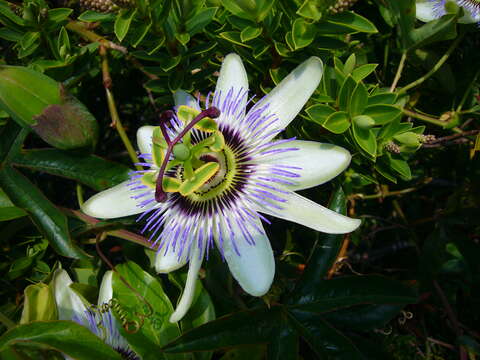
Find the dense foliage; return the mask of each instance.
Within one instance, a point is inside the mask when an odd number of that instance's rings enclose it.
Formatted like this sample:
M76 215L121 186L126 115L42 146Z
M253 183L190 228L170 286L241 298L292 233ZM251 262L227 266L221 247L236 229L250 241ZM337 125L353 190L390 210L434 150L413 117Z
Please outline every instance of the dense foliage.
M75 283L69 286L88 303L96 303L102 275L114 265L112 310L130 347L143 359L476 359L480 354L479 231L480 76L480 33L476 24L458 24L464 10L460 8L426 24L415 19L415 0L79 0L25 0L20 3L0 0L0 318L0 359L62 359L64 354L76 359L117 359L128 356L114 351L84 327L58 316L52 285L55 269L66 268ZM160 112L173 108L172 93L180 88L203 98L214 89L223 57L232 52L240 54L249 75L250 94L259 100L296 66L311 56L319 56L325 65L321 84L283 136L336 144L348 149L352 155L351 167L332 182L301 192L307 197L338 212L362 219L361 228L348 235L327 235L274 217L266 228L274 250L277 267L274 284L266 296L259 298L246 295L234 280L217 250L203 263L192 309L178 324L167 321L184 286L187 269L157 275L151 265L155 254L134 216L105 221L87 216L77 209L91 195L124 181L138 159L133 144L138 127L158 124Z

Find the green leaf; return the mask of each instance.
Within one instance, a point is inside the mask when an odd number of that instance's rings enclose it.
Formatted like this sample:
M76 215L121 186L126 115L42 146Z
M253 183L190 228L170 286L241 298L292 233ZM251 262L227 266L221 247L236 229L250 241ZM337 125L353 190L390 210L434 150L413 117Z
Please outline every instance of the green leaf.
M22 209L14 206L10 199L8 197L0 187L0 221L5 221L10 220L21 217L25 216L28 214Z
M127 166L109 161L94 155L85 155L53 149L43 149L39 150L30 150L22 152L11 160L17 166L25 167L32 170L44 172L63 177L75 180L90 187L95 190L100 191L112 187L129 178L128 174L131 170Z
M226 31L228 32L223 32L219 34L220 37L226 40L235 44L240 45L246 47L251 47L243 43L243 42L241 39L240 32L232 31Z
M266 343L275 332L277 328L281 311L280 307L273 307L269 309L264 308L255 310L236 312L195 328L185 333L177 339L165 346L163 350L167 352L176 353L196 351L210 351L232 346L236 346Z
M63 58L70 53L70 42L68 34L64 26L60 30L59 35L57 41L57 50L61 57Z
M316 29L314 25L307 22L301 18L297 18L293 24L292 31L292 38L295 50L306 47L312 43L315 37Z
M322 233L317 244L316 244L309 261L299 282L297 283L291 303L304 303L309 302L310 296L315 293L315 289L321 284L336 260L342 244L344 234L324 234ZM332 196L329 205L329 209L346 216L346 196L341 186L338 186Z
M122 9L117 16L114 26L114 31L119 41L122 41L128 32L130 27L131 22L137 11L137 9Z
M242 42L246 42L253 39L257 38L262 32L262 28L260 27L256 27L248 26L242 30L240 34L240 39L241 37Z
M363 114L368 102L368 94L367 90L365 86L362 82L359 82L353 91L350 100L348 108L349 108L349 113L351 117L355 117L355 116Z
M235 15L243 19L252 20L258 23L262 21L268 14L274 5L277 0L258 0L254 1L248 0L223 0L221 3L226 9Z
M399 32L402 43L402 47L405 51L408 48L411 42L411 38L410 37L413 30L416 19L415 16L416 13L415 8L416 10L415 0L404 0L400 1L396 0L386 0L386 4L387 3L391 14L395 24L399 24L398 25Z
M18 31L13 30L5 27L1 27L3 28L0 28L0 38L7 40L7 41L20 42L23 36L23 33Z
M299 344L299 336L296 330L290 324L286 324L279 328L277 333L273 335L271 341L268 345L267 352L267 360L298 360Z
M335 278L327 281L318 282L317 286L299 300L293 308L320 314L335 311L347 307L366 304L398 304L403 305L416 303L418 299L416 292L411 287L407 286L400 282L382 276L372 275L364 276L347 276Z
M306 18L311 19L315 21L319 21L321 19L322 15L322 9L320 8L320 4L318 1L314 0L305 0L304 2L297 11L297 14Z
M304 338L319 358L326 359L351 360L368 360L361 353L359 349L354 345L352 341L319 316L312 316L308 313L303 313L299 311L289 312L291 323Z
M407 162L408 161L403 160L399 155L391 155L393 156L389 156L389 163L392 169L398 173L400 175L402 179L407 181L411 180L412 177L410 168Z
M350 126L350 119L347 113L343 111L339 111L334 113L329 116L328 117L326 121L322 124L322 126L333 133L337 134L341 134L345 132Z
M100 359L105 360L121 360L120 354L115 351L101 340L85 327L74 322L70 321L41 321L18 326L3 334L0 338L0 351L5 350L8 346L31 345L45 346L48 348L56 350L75 359L82 360Z
M344 74L347 75L351 74L356 64L356 58L355 53L352 53L347 59L345 62L343 70Z
M377 149L377 144L375 135L371 129L364 129L359 126L354 122L352 125L354 139L361 148L370 155L375 158Z
M201 31L212 21L218 8L216 7L208 7L203 9L198 13L187 21L185 24L186 31L192 36Z
M0 171L0 185L15 205L27 211L32 220L39 229L46 237L53 248L60 255L73 258L85 260L89 258L82 250L72 243L69 233L66 216L62 213L25 177L17 171L5 165Z
M115 18L115 14L111 13L100 13L95 11L89 10L88 10L84 12L78 17L78 20L86 22L94 22L113 21Z
M55 8L53 9L49 9L48 12L48 19L53 22L58 23L67 20L70 15L73 11L73 9L65 8Z
M348 111L351 97L354 89L355 89L357 85L356 83L350 75L348 75L343 82L343 83L340 89L337 101L339 109L343 111Z
M336 112L334 108L328 105L321 104L317 104L307 108L306 111L307 114L311 120L321 125L323 125L329 116Z
M365 64L353 69L353 70L351 74L353 78L356 82L359 82L368 76L373 72L374 72L378 64Z
M457 35L456 29L456 25L458 18L458 16L454 14L448 14L436 20L428 22L419 28L413 30L410 35L411 43L407 50L410 50L431 44L435 42L455 39Z
M0 1L0 14L12 22L17 25L24 26L26 21L22 18L16 15L11 9L7 1ZM1 21L1 16L0 19Z
M368 33L377 33L378 31L374 24L370 21L364 17L353 12L349 11L344 12L329 16L327 20L318 24L317 29L319 33L326 34L343 34L359 32Z
M35 43L39 41L40 37L40 32L28 32L24 34L20 42L21 47L24 49L30 48Z
M393 121L398 118L402 116L402 110L393 105L381 104L379 105L371 105L367 106L363 112L363 114L368 116L374 119L376 125L382 125L387 124Z
M149 274L141 269L137 264L130 261L116 266L116 271L113 276L113 297L117 299L126 317L130 321L137 321L142 326L136 331L126 331L122 328L120 329L122 334L127 340L136 353L146 360L153 359L160 359L158 352L159 348L180 335L180 331L177 324L173 324L168 321L170 316L173 312L173 307L159 282ZM135 290L135 292L125 285L120 276ZM184 357L169 357L169 359L181 359Z
M398 96L394 93L379 93L381 94L376 94L369 97L368 101L368 105L381 105L386 104L391 105L395 104L397 97Z

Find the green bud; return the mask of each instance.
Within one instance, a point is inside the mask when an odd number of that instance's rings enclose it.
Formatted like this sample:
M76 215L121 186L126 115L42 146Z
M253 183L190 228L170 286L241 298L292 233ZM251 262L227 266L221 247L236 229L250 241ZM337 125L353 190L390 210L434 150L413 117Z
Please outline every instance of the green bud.
M0 109L4 110L17 122L24 127L30 127L45 141L51 145L60 149L68 149L88 147L93 148L96 142L98 134L98 126L95 119L85 106L74 97L66 93L62 85L45 75L25 67L9 66L0 66Z
M409 147L418 147L420 144L419 139L417 134L412 132L405 132L394 136L394 139L398 141L400 143Z
M369 129L375 125L375 121L369 116L365 115L358 115L353 118L353 120L356 124L359 127L363 129Z
M184 161L187 160L190 156L190 151L189 149L185 144L181 143L177 143L173 148L173 154L175 158L176 159Z
M53 294L49 286L45 284L39 283L34 285L30 285L25 288L24 293L25 298L24 305L20 322L22 324L28 323L35 321L55 320L57 316L55 301Z

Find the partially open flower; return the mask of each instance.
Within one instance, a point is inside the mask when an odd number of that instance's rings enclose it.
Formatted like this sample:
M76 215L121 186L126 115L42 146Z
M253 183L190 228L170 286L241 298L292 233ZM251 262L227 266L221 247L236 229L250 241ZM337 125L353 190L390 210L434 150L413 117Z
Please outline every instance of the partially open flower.
M122 359L133 360L138 360L140 359L129 346L127 342L121 335L118 329L118 324L111 310L108 305L111 301L112 297L112 277L113 273L109 271L104 274L100 288L98 300L98 306L89 305L69 286L73 283L68 274L64 269L58 269L53 276L53 289L59 320L72 320L85 327L120 354Z
M416 0L416 17L420 20L426 22L437 19L448 13L455 13L459 6L463 8L464 14L459 20L460 23L476 23L480 22L480 0Z
M313 56L301 64L266 96L247 109L249 103L247 75L239 55L231 54L224 59L213 98L208 94L205 104L206 110L202 111L198 100L183 91L175 92L176 113L171 112L164 115L160 127L144 126L138 130L137 139L146 170L133 172L131 180L95 195L85 203L82 209L86 214L101 218L113 218L142 213L139 219L147 220L143 230L149 232L152 243L159 246L155 265L158 272L171 272L189 262L189 267L186 288L170 321L178 321L185 315L192 302L197 275L204 257L215 243L227 263L232 274L246 292L255 296L262 296L269 290L275 273L275 263L272 250L261 221L270 222L261 213L292 221L322 232L339 234L354 231L360 224L360 220L349 218L334 212L299 195L295 191L312 187L329 181L348 167L351 157L348 151L338 146L309 141L275 138L296 116L318 86L324 71L321 60Z

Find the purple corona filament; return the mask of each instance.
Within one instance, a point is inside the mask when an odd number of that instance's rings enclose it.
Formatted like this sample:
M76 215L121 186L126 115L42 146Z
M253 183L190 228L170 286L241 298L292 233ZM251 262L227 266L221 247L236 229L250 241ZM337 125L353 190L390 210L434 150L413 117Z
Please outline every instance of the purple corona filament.
M220 110L213 106L203 111L198 115L171 141L168 135L165 123L173 118L174 118L174 112L170 110L163 112L160 117L160 127L163 135L167 143L167 149L156 180L155 199L158 202L165 202L167 199L167 195L163 189L163 178L165 170L174 147L198 122L207 117L214 119L220 116Z

